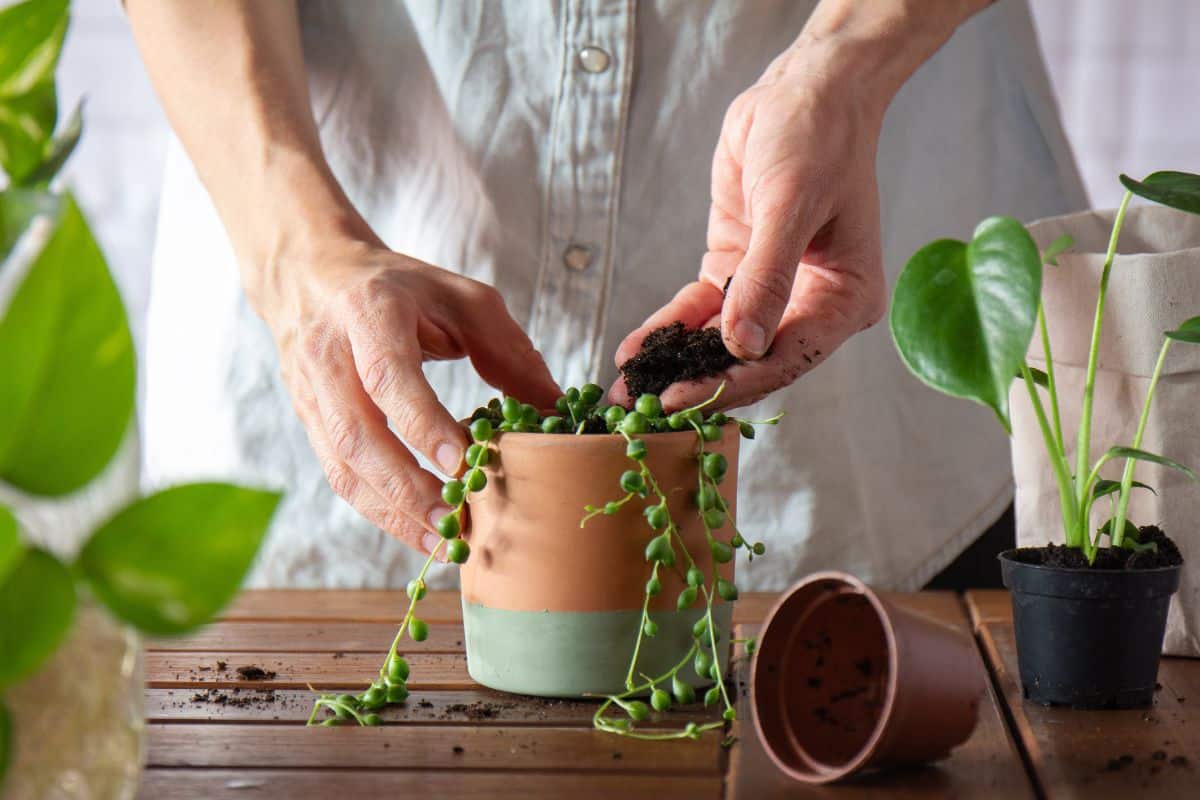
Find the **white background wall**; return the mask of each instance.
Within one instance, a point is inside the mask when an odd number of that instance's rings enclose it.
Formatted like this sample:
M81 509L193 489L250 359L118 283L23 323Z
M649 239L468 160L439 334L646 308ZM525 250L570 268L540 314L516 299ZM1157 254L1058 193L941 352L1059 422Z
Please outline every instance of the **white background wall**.
M1176 168L1200 173L1200 0L1030 0L1065 123L1094 206L1115 206L1121 194L1115 176L1122 171L1139 177L1157 168ZM86 135L67 172L101 239L128 303L139 342L147 294L159 181L165 150L166 124L141 67L119 0L74 0L74 18L63 57L60 86L64 107L87 95Z

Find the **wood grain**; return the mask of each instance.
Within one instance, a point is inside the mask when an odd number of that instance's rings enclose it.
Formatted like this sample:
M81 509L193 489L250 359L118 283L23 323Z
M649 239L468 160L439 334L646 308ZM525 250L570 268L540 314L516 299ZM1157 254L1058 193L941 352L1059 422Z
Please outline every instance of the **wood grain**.
M830 798L917 800L923 798L1026 798L1035 796L1013 741L1009 735L996 697L989 688L988 697L981 705L979 721L973 736L946 759L933 765L885 771L859 777L833 787L810 787L794 783L774 766L756 735L748 689L747 662L741 660L738 674L738 718L734 731L739 740L732 750L727 795L736 800L772 800L776 798ZM969 631L968 619L957 597L947 593L922 593L918 595L886 595L889 599L964 631ZM757 630L745 625L742 635L753 635Z
M1047 708L1024 701L1020 686L1015 644L1011 622L983 622L980 636L996 679L1043 792L1051 798L1099 800L1131 797L1200 798L1200 661L1163 658L1158 679L1163 688L1156 695L1154 706L1148 710L1086 711Z
M251 689L362 688L378 677L386 645L380 653L230 653L223 651L149 651L145 657L147 684L150 688L214 687ZM468 675L465 655L460 653L405 653L412 672L408 683L411 691L435 689L464 689L476 686ZM241 666L256 666L277 674L268 680L242 680L235 671ZM219 662L225 662L226 670L218 670Z
M977 630L985 623L994 622L1011 623L1012 616L1010 595L1006 590L977 590L966 593L965 599L973 627Z
M360 770L335 769L321 770L303 768L283 770L175 769L151 768L144 774L138 797L142 800L166 800L286 798L290 800L327 800L331 797L349 798L370 797L420 797L441 800L524 800L560 798L575 800L671 800L676 797L691 800L716 800L721 797L722 783L719 775L635 775L615 773L458 771L429 769L411 770L382 769Z
M681 740L657 742L620 738L589 729L546 727L423 726L399 725L374 728L346 727L311 729L294 725L176 724L151 723L146 765L154 767L187 767L258 768L268 764L275 768L373 768L444 769L457 771L526 769L693 775L721 775L724 755L716 736L696 742Z
M350 652L373 653L383 657L397 632L397 623L375 622L310 621L304 622L276 621L223 621L214 623L185 637L151 639L146 648L153 651L222 651L227 653L318 652ZM451 622L430 624L428 638L420 643L405 637L402 646L405 653L427 652L434 653L464 652L463 625Z
M547 727L590 727L596 707L595 702L537 698L513 695L478 687L459 691L422 691L411 696L405 704L386 708L380 712L385 724L536 725ZM146 694L146 718L152 722L215 722L236 723L285 722L304 724L311 713L314 694L306 690L249 690L180 688L176 689L147 689ZM698 705L690 708L673 708L665 721L673 728L690 721L702 722L716 718L714 713Z

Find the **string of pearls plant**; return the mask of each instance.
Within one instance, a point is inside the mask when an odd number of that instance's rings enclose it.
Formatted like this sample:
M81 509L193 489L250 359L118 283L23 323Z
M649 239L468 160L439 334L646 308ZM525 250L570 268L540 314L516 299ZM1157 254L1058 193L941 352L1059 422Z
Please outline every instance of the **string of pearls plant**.
M586 505L580 527L598 515L614 515L630 502L643 502L643 517L652 534L644 550L649 570L638 631L622 693L604 696L592 719L596 730L647 740L698 738L706 731L721 728L736 715L724 678L728 665L722 663L719 646L723 633L712 617L715 600L733 602L739 596L735 583L720 576L716 566L730 562L738 549L745 549L749 561L765 553L764 544L748 542L730 518L730 503L719 491L729 466L724 456L706 447L724 437L726 427L735 426L742 437L754 439L757 425L776 425L783 414L764 420L747 420L717 412L704 413L722 394L724 383L707 401L666 415L657 395L642 394L630 412L618 405L602 405L603 389L594 383L570 389L557 400L554 414L543 416L536 408L510 397L494 399L472 415L469 428L472 442L466 453L467 473L444 484L441 496L452 509L436 524L441 540L407 588L409 605L376 680L360 694L319 694L307 724L336 725L352 721L365 726L380 725L379 710L408 699L409 666L398 650L405 634L418 643L428 637L428 625L415 614L418 602L426 595L425 577L444 545L448 561L462 565L471 554L464 533L463 511L473 494L483 491L488 483L484 470L490 459L489 444L497 432L564 434L608 433L624 436L630 467L618 478L622 496L598 506ZM648 434L689 430L695 432L697 480L691 503L702 524L713 562L713 575L705 575L686 546L668 506L667 495L646 464ZM649 605L662 592L661 571L674 570L685 585L675 600L680 612L704 603L704 612L692 628L692 643L668 671L649 677L638 666L644 640L660 632ZM696 689L679 674L690 662L698 676L714 681L703 697L705 707L723 705L721 719L671 730L640 731L637 724L649 720L651 709L660 712L696 702ZM728 527L733 532L727 542L715 535ZM752 654L754 640L737 640Z

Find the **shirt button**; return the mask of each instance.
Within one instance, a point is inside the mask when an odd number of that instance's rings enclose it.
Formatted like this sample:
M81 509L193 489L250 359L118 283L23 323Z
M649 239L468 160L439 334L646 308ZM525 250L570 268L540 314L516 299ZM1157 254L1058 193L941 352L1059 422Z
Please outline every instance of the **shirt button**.
M567 247L563 254L563 261L566 267L571 270L576 272L580 272L586 269L590 266L592 259L592 254L590 248L582 245L574 244Z
M578 56L580 64L584 70L590 73L600 73L605 71L609 67L611 59L608 53L602 49L594 46L586 46L580 50Z

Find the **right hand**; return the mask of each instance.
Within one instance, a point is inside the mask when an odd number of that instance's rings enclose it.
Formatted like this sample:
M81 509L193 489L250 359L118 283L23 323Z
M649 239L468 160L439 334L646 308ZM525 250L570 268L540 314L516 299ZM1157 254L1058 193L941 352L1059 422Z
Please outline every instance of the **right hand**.
M538 351L508 312L500 294L490 286L391 251L375 243L339 242L276 265L254 293L255 305L271 329L279 349L282 377L332 489L374 524L418 550L429 553L440 540L433 526L449 510L440 499L442 479L421 468L404 443L428 457L449 477L460 473L467 443L466 431L440 403L422 371L422 361L468 358L479 375L496 389L542 408L551 407L561 393Z

